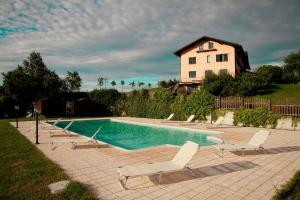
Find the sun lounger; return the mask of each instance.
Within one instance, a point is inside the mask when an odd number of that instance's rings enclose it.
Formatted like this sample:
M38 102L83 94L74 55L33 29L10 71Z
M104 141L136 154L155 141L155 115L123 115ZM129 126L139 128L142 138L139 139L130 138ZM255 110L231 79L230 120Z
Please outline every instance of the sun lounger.
M257 150L261 149L264 150L263 144L270 134L270 132L265 130L261 130L257 132L253 135L253 136L249 141L248 143L242 144L223 144L217 145L216 144L215 149L221 151L221 156L217 151L216 154L218 155L222 157L223 157L223 154L224 150L242 151L243 155L245 150Z
M94 133L92 137L89 138L89 139L82 142L78 141L71 141L72 145L72 149L75 149L79 147L89 146L89 147L91 146L96 147L100 147L101 144L100 144L96 138L97 134L99 133L102 128L103 127L99 127L95 133Z
M173 113L171 114L170 115L168 118L162 120L161 122L170 122L170 121L174 116L176 114Z
M100 147L101 144L100 144L96 138L97 134L99 134L102 127L99 127L95 133L89 138L88 139L82 138L74 140L67 139L63 140L54 140L51 142L52 146L51 148L54 149L56 148L56 145L54 144L63 143L67 143L72 144L72 149L76 149L78 147L92 147L90 146L96 147Z
M58 118L53 124L49 124L45 122L41 123L40 124L39 128L43 130L53 130L58 129L60 128L56 126L61 120L61 118ZM34 125L35 126L31 126L25 130L29 131L28 132L32 130L35 130L36 126Z
M72 125L74 121L72 121L68 123L63 129L47 130L41 130L41 132L48 132L50 133L50 137L61 136L75 136L75 134L73 134L68 130Z
M180 149L177 153L173 159L174 160L161 162L143 164L122 166L118 168L119 177L119 181L121 185L125 190L126 188L126 181L127 181L129 177L148 176L156 174L160 175L159 176L159 185L161 181L161 177L163 173L172 172L186 169L190 169L189 165L192 159L197 152L199 148L199 144L189 141L187 141Z
M182 123L180 124L182 125L186 125L190 123L194 120L195 116L196 115L190 115L188 119Z

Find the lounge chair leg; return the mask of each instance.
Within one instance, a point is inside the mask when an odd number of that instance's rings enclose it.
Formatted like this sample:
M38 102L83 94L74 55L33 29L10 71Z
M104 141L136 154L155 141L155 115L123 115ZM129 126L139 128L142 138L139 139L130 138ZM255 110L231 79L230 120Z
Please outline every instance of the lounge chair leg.
M126 185L127 179L128 181L128 176L122 177L121 175L119 178L119 181L123 189L127 190Z
M159 173L159 179L158 182L160 186L161 180L162 173Z

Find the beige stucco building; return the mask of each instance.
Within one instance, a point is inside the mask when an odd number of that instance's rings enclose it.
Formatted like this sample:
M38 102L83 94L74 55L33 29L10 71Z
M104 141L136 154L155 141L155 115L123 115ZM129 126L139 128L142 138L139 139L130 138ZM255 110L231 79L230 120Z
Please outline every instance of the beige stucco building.
M180 57L180 61L181 83L189 83L193 84L198 83L202 83L206 73L212 72L216 74L223 72L227 72L234 77L239 73L250 69L247 52L243 48L240 44L238 44L218 39L206 36L204 36L176 51L175 54Z

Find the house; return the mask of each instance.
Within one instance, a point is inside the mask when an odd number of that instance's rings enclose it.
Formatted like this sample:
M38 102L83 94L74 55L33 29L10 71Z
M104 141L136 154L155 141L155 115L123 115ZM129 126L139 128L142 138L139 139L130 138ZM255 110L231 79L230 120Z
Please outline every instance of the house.
M230 42L214 38L212 37L204 36L200 38L176 51L175 54L180 57L180 63L181 81L180 85L193 86L201 84L207 73L212 73L218 74L221 72L226 72L230 74L234 77L238 74L246 71L250 69L247 53L240 44Z

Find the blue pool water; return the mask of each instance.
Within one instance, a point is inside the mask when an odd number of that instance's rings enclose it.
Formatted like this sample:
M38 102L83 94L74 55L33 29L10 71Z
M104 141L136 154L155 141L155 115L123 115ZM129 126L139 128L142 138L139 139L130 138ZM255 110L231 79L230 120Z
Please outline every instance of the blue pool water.
M69 129L74 132L88 137L91 137L100 126L103 127L98 135L97 133L97 139L106 143L123 148L128 150L132 150L162 145L166 144L177 145L182 146L187 140L193 141L197 143L201 146L206 146L216 144L216 141L209 140L207 136L211 136L211 133L202 132L191 130L172 128L161 127L148 125L143 125L123 122L115 121L107 119L108 120L89 120L75 121ZM65 121L64 122L60 122L56 125L62 128L66 126L69 122Z

